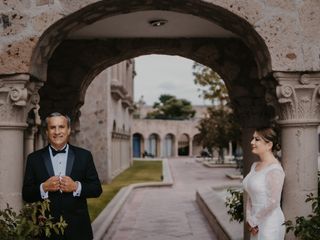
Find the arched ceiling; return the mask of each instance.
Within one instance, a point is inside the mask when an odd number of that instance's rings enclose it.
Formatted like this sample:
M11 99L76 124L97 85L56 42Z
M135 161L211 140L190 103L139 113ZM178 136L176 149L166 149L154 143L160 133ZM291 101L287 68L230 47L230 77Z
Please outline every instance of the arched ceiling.
M112 16L95 22L69 34L68 39L94 39L117 38L201 38L205 37L220 38L234 38L238 36L210 21L194 15L170 11L151 10L149 11L142 11ZM166 23L161 26L153 26L151 21L156 21L158 20L162 20Z

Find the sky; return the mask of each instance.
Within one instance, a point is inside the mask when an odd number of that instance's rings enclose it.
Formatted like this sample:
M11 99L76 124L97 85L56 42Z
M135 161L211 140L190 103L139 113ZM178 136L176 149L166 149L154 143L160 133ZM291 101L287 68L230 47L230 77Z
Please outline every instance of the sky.
M193 61L188 59L176 56L158 55L147 55L135 58L135 66L137 75L135 76L134 83L134 91L135 101L138 101L142 95L147 105L152 105L157 100L161 94L170 94L175 96L178 98L183 98L188 100L194 105L203 105L205 104L204 100L198 97L199 93L198 88L194 83L192 72Z

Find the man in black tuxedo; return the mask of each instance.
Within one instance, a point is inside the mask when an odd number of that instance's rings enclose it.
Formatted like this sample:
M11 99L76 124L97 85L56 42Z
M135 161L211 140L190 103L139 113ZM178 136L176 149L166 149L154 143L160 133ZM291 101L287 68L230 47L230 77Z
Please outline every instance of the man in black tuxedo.
M53 236L52 239L79 240L93 239L91 224L88 212L86 197L87 198L100 196L102 190L101 186L91 153L84 149L73 146L67 143L71 131L70 126L70 118L59 113L52 113L46 119L46 123L47 127L46 131L49 142L48 146L30 154L27 159L25 174L22 192L23 199L27 202L33 202L48 198L50 201L50 214L58 220L62 215L68 225L63 236Z

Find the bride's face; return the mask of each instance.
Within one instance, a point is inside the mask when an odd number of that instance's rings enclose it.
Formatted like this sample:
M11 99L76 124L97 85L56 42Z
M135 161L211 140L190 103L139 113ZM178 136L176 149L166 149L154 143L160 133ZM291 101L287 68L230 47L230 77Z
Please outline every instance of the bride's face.
M252 152L253 153L259 155L264 153L268 151L271 151L272 145L272 143L270 142L265 141L256 131L253 135L253 138L251 142Z

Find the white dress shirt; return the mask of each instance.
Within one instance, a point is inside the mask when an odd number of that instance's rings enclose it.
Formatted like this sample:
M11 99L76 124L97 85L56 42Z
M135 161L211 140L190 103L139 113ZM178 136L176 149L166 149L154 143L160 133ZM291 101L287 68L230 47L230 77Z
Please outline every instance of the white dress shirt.
M54 156L53 156L51 148L53 146L49 147L49 152L55 176L59 176L60 177L65 176L66 172L67 160L69 148L69 145L67 144L61 149L65 148L65 153L59 153ZM73 196L75 197L77 196L79 197L81 193L81 188L82 190L81 183L78 181L76 181L77 185L77 188L75 192L73 192ZM40 186L40 190L42 199L47 199L49 196L49 192L45 192L43 189L43 182Z

